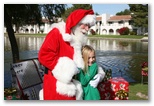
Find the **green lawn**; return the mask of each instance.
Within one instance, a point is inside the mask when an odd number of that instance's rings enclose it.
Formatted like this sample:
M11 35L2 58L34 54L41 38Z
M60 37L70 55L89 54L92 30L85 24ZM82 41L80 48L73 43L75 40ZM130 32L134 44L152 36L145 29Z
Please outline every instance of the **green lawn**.
M96 37L101 38L123 38L136 39L140 39L144 37L148 37L149 36L139 35L88 35L89 38L91 38L95 37L96 39ZM25 36L45 36L48 34L16 34L14 35ZM6 35L6 34L7 33L3 34Z
M146 83L147 84L135 83L130 83L129 86L129 100L148 100L148 99L144 97L147 96L148 96L148 84ZM141 93L143 95L139 96L135 95L138 93Z
M143 36L139 35L88 35L88 37L95 37L108 38L123 38L136 39L140 39L146 36L141 35Z

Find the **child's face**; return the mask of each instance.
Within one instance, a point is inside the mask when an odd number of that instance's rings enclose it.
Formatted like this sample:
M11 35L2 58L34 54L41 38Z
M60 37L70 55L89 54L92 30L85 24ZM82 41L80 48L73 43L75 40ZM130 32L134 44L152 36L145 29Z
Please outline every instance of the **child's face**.
M89 53L88 60L88 66L91 66L95 61L95 53L93 51Z

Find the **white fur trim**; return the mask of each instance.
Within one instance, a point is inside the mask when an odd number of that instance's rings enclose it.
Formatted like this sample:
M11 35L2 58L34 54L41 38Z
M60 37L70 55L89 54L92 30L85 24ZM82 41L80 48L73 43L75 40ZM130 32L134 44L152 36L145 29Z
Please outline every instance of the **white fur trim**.
M43 97L43 90L42 88L39 92L39 100L44 100Z
M65 27L66 23L62 21L62 22L57 23L53 23L51 27L54 28L60 29L59 30L62 35L64 41L66 41L70 42L72 39L72 35L65 33Z
M68 83L73 79L71 78L79 72L79 71L76 65L73 60L67 57L60 57L58 61L58 62L54 68L52 72L55 78L59 81L64 83Z
M94 15L87 15L78 23L90 24L90 26L94 26L96 22L96 16Z
M83 100L83 91L82 86L80 82L74 79L73 80L74 85L75 83L76 89L76 100Z
M76 85L75 87L74 83L70 82L71 83L65 83L58 81L57 80L56 86L57 88L56 89L57 93L64 95L66 95L70 97L75 96L76 92Z
M61 21L63 22L56 23L53 23L51 26L52 29L55 28L59 29L60 33L65 33L65 24L66 26L65 22Z
M65 33L63 33L62 36L64 41L66 41L71 42L72 40L72 35Z

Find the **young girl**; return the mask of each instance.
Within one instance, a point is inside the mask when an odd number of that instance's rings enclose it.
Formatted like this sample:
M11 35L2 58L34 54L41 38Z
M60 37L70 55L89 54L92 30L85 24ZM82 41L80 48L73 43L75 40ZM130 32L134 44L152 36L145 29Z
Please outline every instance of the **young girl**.
M95 51L91 46L87 45L85 45L82 49L82 54L85 66L83 70L79 69L80 71L79 75L78 73L77 76L77 80L79 80L80 81L83 88L83 100L100 100L100 95L98 90L96 86L96 88L92 87L89 83L98 72L98 65L96 64Z

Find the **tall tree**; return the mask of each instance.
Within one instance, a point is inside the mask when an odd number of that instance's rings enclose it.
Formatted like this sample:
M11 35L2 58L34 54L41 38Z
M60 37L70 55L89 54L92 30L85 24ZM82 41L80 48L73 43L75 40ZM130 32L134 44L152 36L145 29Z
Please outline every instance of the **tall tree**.
M41 20L41 13L39 7L39 5L35 4L5 4L5 7L4 7L7 11L9 16L11 17L11 23L15 25L16 26L16 30L14 31L18 31L19 27L19 26L27 24L36 24L36 23L40 24Z
M11 45L13 60L13 62L18 62L20 60L19 56L19 52L17 43L15 38L14 31L12 27L12 24L15 24L16 26L17 27L21 25L30 24L41 24L42 18L42 14L44 14L50 21L50 18L55 17L60 17L61 13L63 13L65 10L66 9L62 7L64 6L60 4L55 4L47 6L44 4L45 5L33 4L4 4L4 21L7 31ZM47 7L54 9L51 11L53 12L48 13L48 10L50 11L51 10L45 8ZM45 12L47 13L49 14L45 14ZM45 11L42 11L43 10Z
M143 30L145 28L147 32L148 30L148 4L129 4L130 9L132 16L133 24L134 26L139 27Z
M130 15L131 11L130 13L130 10L126 9L125 10L120 12L116 13L116 15Z
M86 10L91 9L92 9L92 5L90 4L72 4L74 9L75 10L80 8L81 9L88 9Z
M7 31L11 45L12 54L13 58L13 62L18 62L20 60L18 47L12 26L14 24L16 26L16 30L15 31L18 31L19 27L20 26L26 24L34 23L32 24L34 24L38 22L39 24L40 22L40 17L41 19L40 11L37 4L31 4L33 5L29 4L4 4L4 22L7 29Z
M90 4L72 4L72 7L66 9L65 13L62 15L63 20L65 21L67 17L68 17L71 12L77 9L88 9L86 10L91 9L92 9L92 5Z
M41 11L43 16L47 18L51 24L52 23L57 22L57 17L61 17L62 15L63 13L64 15L66 4L42 4L41 6L40 4Z
M5 7L4 8L4 22L7 29L8 35L9 35L9 39L11 44L12 53L13 61L14 63L18 61L19 61L19 52L18 47L14 34L14 30L13 30L10 16L9 16L7 11Z

